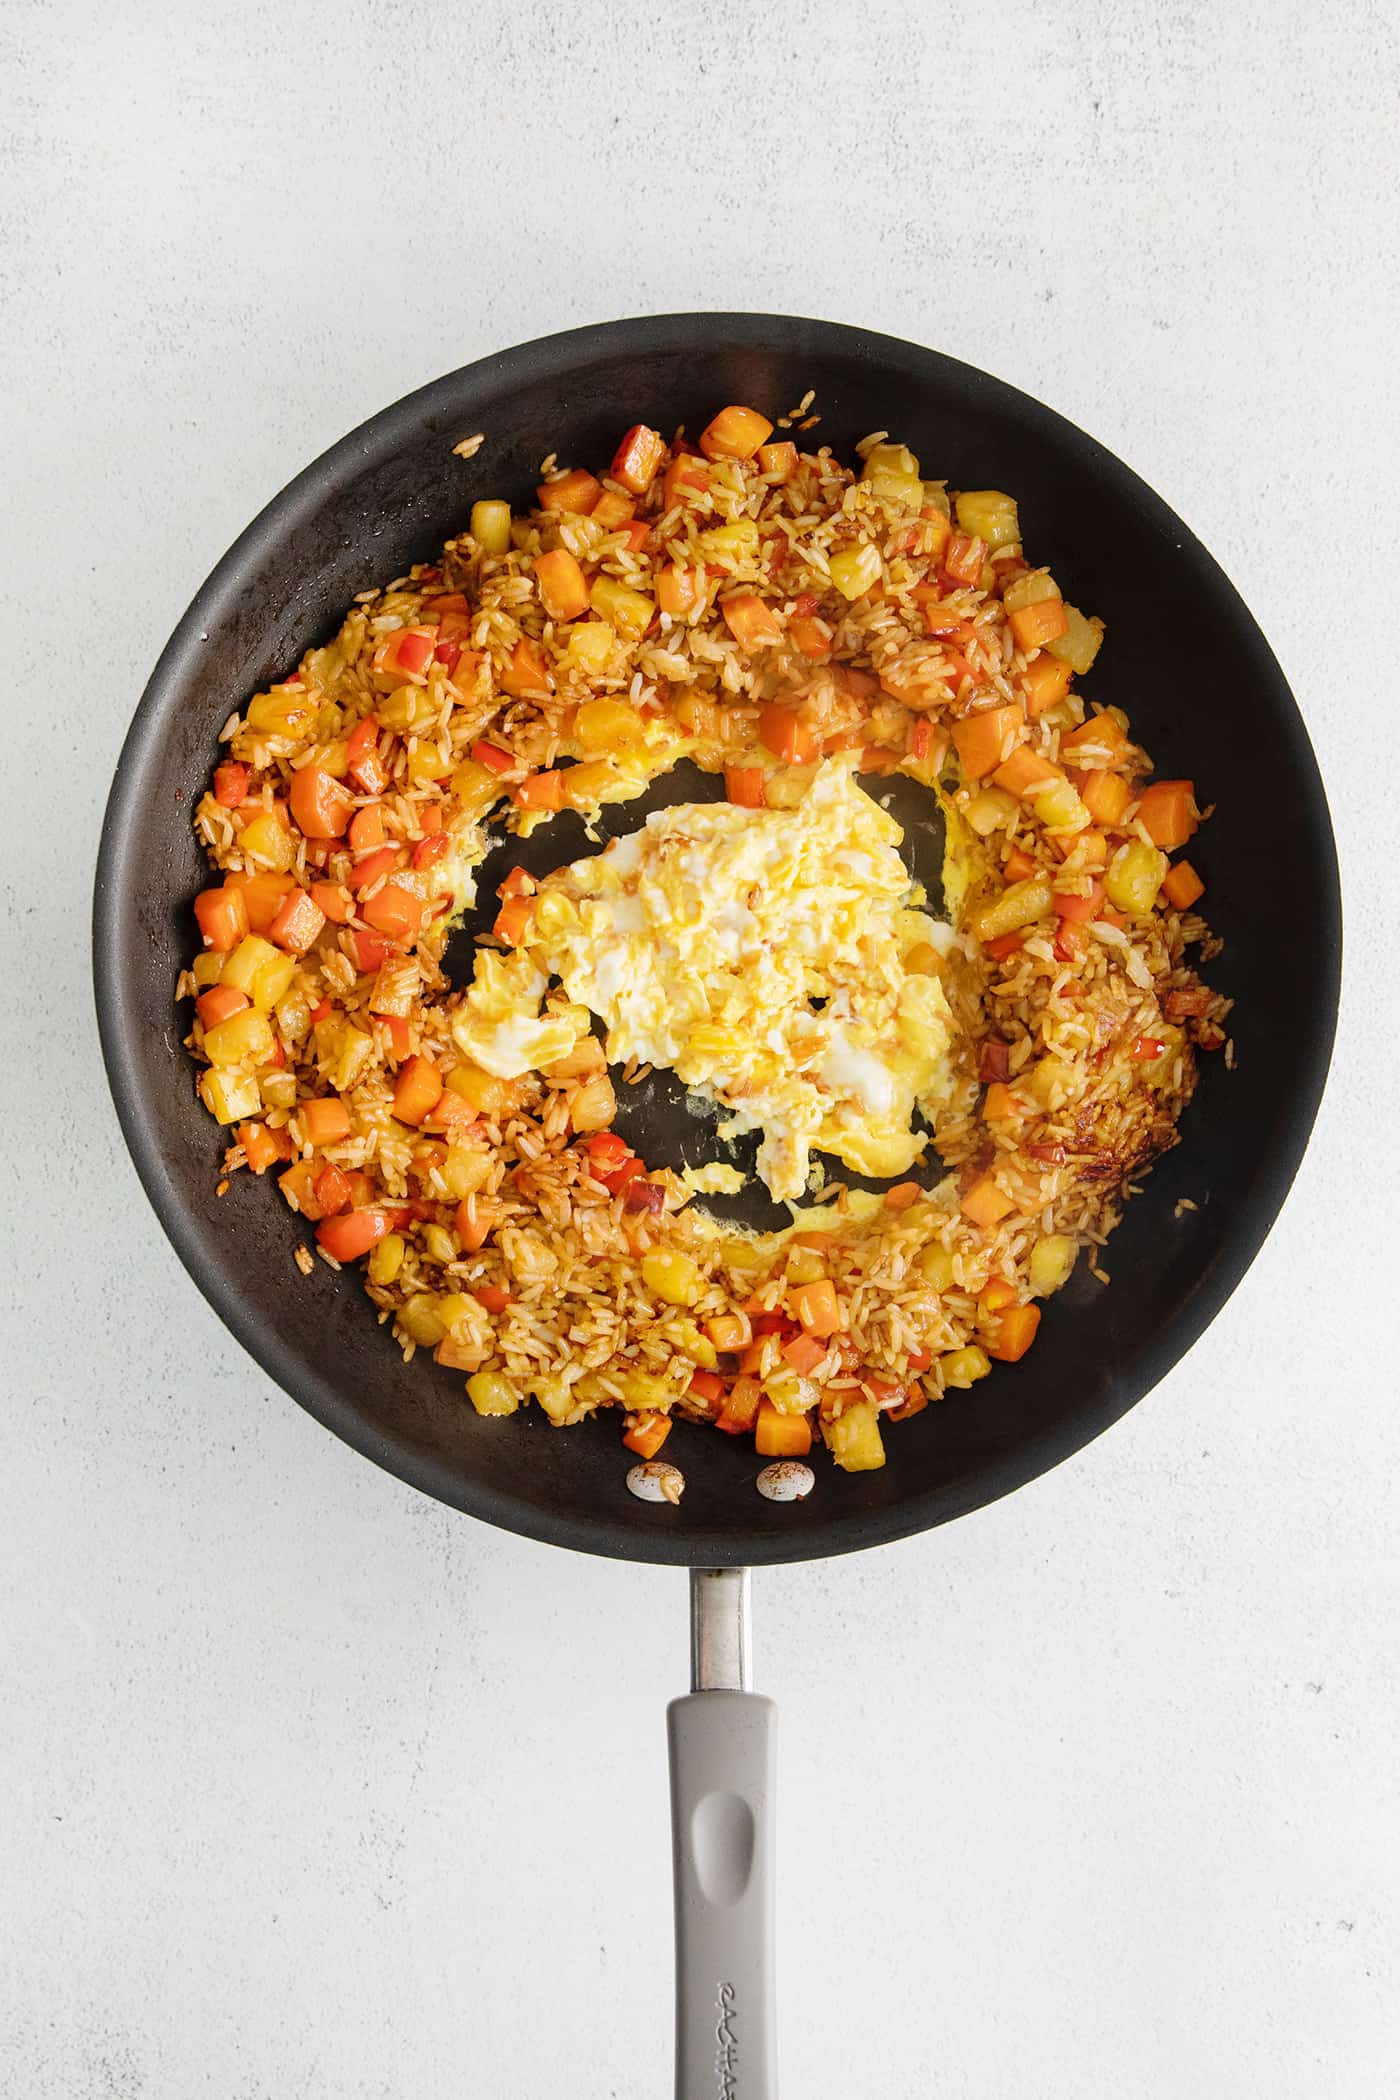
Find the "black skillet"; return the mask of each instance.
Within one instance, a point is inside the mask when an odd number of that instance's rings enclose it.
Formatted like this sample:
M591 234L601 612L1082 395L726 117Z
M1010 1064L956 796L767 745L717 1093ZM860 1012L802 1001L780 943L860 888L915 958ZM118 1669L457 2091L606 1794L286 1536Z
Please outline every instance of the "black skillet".
M1201 1334L1254 1257L1291 1183L1312 1125L1333 1041L1342 943L1337 868L1325 796L1299 712L1263 637L1221 570L1175 515L1120 462L1073 425L1003 383L931 351L858 329L786 317L714 314L649 318L572 331L479 362L423 388L345 437L274 500L216 567L161 656L124 745L105 820L94 901L95 987L104 1053L121 1124L145 1189L193 1280L266 1372L337 1435L408 1482L471 1515L564 1547L716 1571L851 1551L935 1526L1005 1494L1079 1449L1148 1392ZM893 1431L885 1470L848 1477L819 1464L817 1490L802 1504L770 1505L755 1494L752 1450L682 1424L667 1445L688 1483L679 1508L629 1497L615 1419L556 1433L534 1409L504 1421L479 1419L462 1400L460 1378L387 1345L354 1276L292 1266L298 1223L267 1187L245 1175L215 1198L220 1138L197 1101L171 992L196 937L190 902L204 870L188 824L227 713L333 629L352 595L432 555L479 495L526 501L542 457L596 463L632 421L692 428L730 401L784 412L812 388L822 420L814 438L844 452L867 431L888 427L955 486L1003 486L1017 495L1029 539L1076 602L1106 618L1109 642L1085 689L1094 700L1122 702L1165 775L1190 775L1218 814L1192 847L1225 950L1208 974L1233 1000L1237 1073L1209 1058L1177 1148L1155 1170L1112 1241L1110 1289L1081 1274L1050 1304L1031 1357ZM672 1710L680 1947L678 2092L754 2100L773 2089L766 1947L768 1706L742 1690L742 1580L696 1578L696 1691ZM715 1156L708 1133L660 1079L628 1103L629 1133L653 1164ZM920 873L936 863L936 834L919 832L918 804L900 805ZM530 848L558 860L579 849L552 825ZM451 448L477 430L487 441L468 463Z

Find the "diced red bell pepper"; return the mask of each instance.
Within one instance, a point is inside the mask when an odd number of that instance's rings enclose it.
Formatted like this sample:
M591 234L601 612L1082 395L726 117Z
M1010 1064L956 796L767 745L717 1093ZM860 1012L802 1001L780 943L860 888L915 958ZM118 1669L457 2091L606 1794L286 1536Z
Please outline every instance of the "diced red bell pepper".
M756 809L764 807L766 802L765 787L766 774L762 767L736 767L726 766L724 772L727 799L731 804Z
M712 1403L722 1400L726 1391L726 1382L718 1373L702 1370L698 1370L693 1373L687 1390L697 1398L708 1403Z
M512 752L486 740L478 740L471 745L470 755L473 761L498 774L504 774L515 770L518 762Z
M502 1285L488 1284L475 1285L472 1294L487 1312L498 1315L505 1310L512 1301L511 1293Z
M1071 893L1053 893L1052 898L1053 910L1062 922L1081 924L1091 921L1096 915L1104 894L1103 885L1095 879L1087 894Z
M222 763L215 768L213 789L215 800L222 806L230 809L239 807L246 797L250 776L250 769L246 764L230 760Z
M763 745L781 759L793 764L808 764L817 756L818 748L815 737L792 708L770 703L759 708L758 733Z
M333 1163L327 1162L315 1173L312 1185L316 1202L324 1218L328 1218L350 1207L353 1187L344 1171Z
M415 870L421 870L434 864L449 851L451 842L445 833L440 832L420 839L414 846L411 857L411 864Z
M390 1230L389 1215L381 1209L359 1209L346 1214L327 1218L316 1228L317 1240L327 1253L340 1262L353 1261L368 1253Z
M591 1167L595 1170L600 1167L605 1170L618 1165L630 1156L630 1149L622 1138L614 1131L602 1131L590 1135L584 1142L582 1149L588 1153Z
M665 1190L659 1183L640 1177L628 1181L623 1193L623 1208L629 1212L657 1212L664 1208Z
M411 1033L408 1019L397 1015L376 1015L375 1018L388 1037L391 1056L400 1061L407 1058L411 1051Z
M393 946L378 933L365 929L355 929L350 937L358 971L363 974L379 969L394 952Z
M986 1084L1005 1082L1009 1077L1010 1046L1002 1041L990 1038L983 1041L980 1052L978 1076L981 1083Z

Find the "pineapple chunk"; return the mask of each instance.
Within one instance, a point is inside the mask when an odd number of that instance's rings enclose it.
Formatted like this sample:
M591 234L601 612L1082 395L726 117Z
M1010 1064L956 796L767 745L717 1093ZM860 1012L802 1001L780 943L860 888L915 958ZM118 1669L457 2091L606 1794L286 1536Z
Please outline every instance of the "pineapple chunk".
M1029 1270L1031 1289L1036 1296L1048 1296L1059 1290L1067 1281L1073 1270L1079 1251L1078 1244L1070 1235L1054 1234L1045 1236L1037 1241L1031 1252Z
M862 1401L847 1407L840 1417L822 1423L822 1433L836 1465L846 1471L874 1470L884 1466L886 1456L880 1429L877 1409L872 1402Z
M970 537L981 538L991 549L1018 543L1021 537L1016 500L998 489L960 492L956 500L956 514L959 531Z
M1065 602L1064 610L1068 624L1065 633L1048 642L1047 647L1051 653L1069 665L1075 674L1082 675L1091 668L1102 642L1105 622L1097 618L1087 618L1075 607Z

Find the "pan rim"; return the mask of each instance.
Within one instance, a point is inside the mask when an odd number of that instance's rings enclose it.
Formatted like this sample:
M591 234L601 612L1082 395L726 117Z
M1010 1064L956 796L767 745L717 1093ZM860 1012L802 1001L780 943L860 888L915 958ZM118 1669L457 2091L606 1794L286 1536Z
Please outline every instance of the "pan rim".
M1241 1281L1269 1233L1301 1164L1325 1085L1336 1032L1342 958L1342 917L1337 856L1324 785L1301 712L1262 630L1220 565L1172 509L1133 470L1077 425L1010 383L930 348L856 326L784 315L716 311L651 315L593 324L538 338L441 375L373 415L321 452L263 507L212 569L161 651L123 741L103 819L94 890L92 935L98 1034L119 1123L139 1179L183 1267L233 1336L276 1384L349 1447L439 1502L530 1539L609 1557L672 1565L769 1565L840 1554L894 1542L988 1505L1077 1453L1136 1405L1185 1357ZM1102 1404L1087 1404L959 1480L907 1494L883 1509L858 1509L791 1531L775 1505L721 1528L687 1522L684 1512L639 1510L631 1523L551 1511L526 1497L472 1479L432 1454L407 1449L374 1428L341 1393L260 1322L247 1294L200 1245L192 1209L165 1162L152 1110L138 1081L133 1046L143 1025L120 963L131 888L121 879L132 850L144 770L162 743L167 714L187 682L202 645L248 568L325 501L328 488L351 465L361 473L474 384L520 384L594 362L611 352L662 351L708 336L739 350L780 348L798 365L804 350L877 360L887 370L919 361L974 397L993 398L1083 454L1092 472L1173 535L1177 551L1238 626L1271 697L1310 824L1308 860L1326 937L1317 957L1299 1083L1272 1155L1258 1170L1248 1201L1207 1275L1176 1314L1141 1343Z

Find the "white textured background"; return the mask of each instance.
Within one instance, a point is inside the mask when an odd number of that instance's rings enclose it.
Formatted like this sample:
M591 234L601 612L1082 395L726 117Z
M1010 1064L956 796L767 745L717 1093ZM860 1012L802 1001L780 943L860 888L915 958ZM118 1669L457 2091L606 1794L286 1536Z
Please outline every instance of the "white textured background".
M556 327L638 311L750 305L855 320L940 346L1017 382L1097 433L1175 504L1234 574L1295 682L1331 788L1348 886L1350 973L1334 1080L1288 1212L1226 1314L1152 1399L1084 1455L1017 1497L932 1538L759 1581L760 1677L784 1707L781 1919L784 2092L802 2100L1390 2099L1400 2087L1396 1634L1400 1431L1394 1223L1397 1040L1395 726L1397 23L1393 5L1048 4L512 5L10 5L0 13L0 533L7 595L0 1050L18 1116L5 1139L0 1877L0 2091L27 2100L660 2096L669 2084L669 1904L661 1705L685 1678L683 1580L557 1556L447 1514L348 1453L257 1375L178 1270L120 1148L96 1056L85 936L91 861L109 770L149 665L212 560L287 476L365 414L443 369Z

